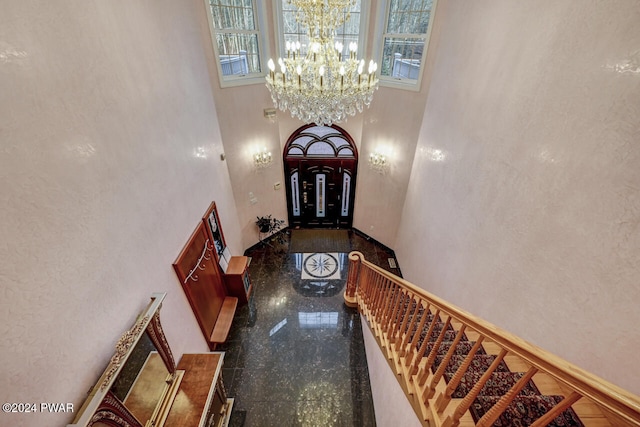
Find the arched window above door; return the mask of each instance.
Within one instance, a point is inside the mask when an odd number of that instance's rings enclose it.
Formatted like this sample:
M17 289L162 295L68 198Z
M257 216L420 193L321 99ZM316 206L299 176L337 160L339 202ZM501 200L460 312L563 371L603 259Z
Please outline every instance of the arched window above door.
M339 158L351 159L356 158L357 154L356 147L351 138L344 130L337 126L320 126L313 124L307 126L303 126L293 133L289 139L285 148L285 158L304 158L308 157Z

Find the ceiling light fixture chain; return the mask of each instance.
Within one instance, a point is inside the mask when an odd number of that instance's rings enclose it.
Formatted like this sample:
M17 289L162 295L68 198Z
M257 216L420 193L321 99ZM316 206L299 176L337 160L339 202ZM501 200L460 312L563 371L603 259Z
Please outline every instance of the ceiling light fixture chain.
M271 94L275 106L283 111L289 110L292 116L305 122L320 125L329 125L340 122L369 106L373 98L373 94L378 87L378 79L376 75L377 65L374 61L370 61L365 75L365 61L357 59L357 43L351 42L346 48L341 42L334 42L337 27L349 19L351 7L355 4L355 0L289 0L298 10L297 21L306 28L309 41L309 46L301 46L300 42L286 42L286 58L278 58L278 70L274 61L270 59L268 63L270 71L266 78L266 84Z

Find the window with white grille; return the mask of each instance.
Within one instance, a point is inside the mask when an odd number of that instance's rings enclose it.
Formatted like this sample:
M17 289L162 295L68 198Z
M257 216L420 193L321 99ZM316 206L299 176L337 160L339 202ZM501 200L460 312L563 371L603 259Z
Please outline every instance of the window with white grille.
M380 84L394 86L419 88L425 61L434 12L437 0L388 0L386 3L385 22L382 36Z
M366 27L368 16L368 7L369 1L356 0L354 4L349 10L344 12L345 18L348 14L348 19L336 30L336 34L334 38L335 42L341 42L343 46L343 55L348 55L349 43L356 42L358 46L358 57L364 56L364 52L366 36ZM309 42L306 29L301 27L295 18L299 10L287 0L278 0L277 24L279 29L276 42L279 48L280 52L286 52L286 42L295 43L299 41L302 53L308 51L308 46Z
M208 14L213 45L218 67L222 87L244 84L264 83L264 75L261 69L263 37L260 31L259 18L265 13L258 8L264 6L262 2L256 2L256 0L205 0L209 12Z

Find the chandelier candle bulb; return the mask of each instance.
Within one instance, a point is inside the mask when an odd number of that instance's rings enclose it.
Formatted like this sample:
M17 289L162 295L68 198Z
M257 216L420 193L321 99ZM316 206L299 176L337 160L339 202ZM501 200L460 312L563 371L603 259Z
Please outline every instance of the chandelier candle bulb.
M275 65L272 59L269 59L268 64L268 66L270 70L270 75L272 82L274 78Z
M286 82L286 80L285 82L286 76L286 66L283 60L280 58L279 60L281 69L282 77L282 82L284 88Z

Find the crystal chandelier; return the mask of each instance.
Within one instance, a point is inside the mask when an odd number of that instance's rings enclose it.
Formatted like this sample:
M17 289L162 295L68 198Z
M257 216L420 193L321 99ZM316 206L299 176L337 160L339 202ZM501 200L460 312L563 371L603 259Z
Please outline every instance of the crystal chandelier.
M369 62L366 75L364 71L365 61L357 59L357 44L353 41L346 47L340 42L334 42L337 28L350 18L349 9L355 4L355 0L289 0L298 10L296 17L297 22L306 29L309 42L309 46L301 46L300 42L286 42L286 58L278 58L278 71L272 58L268 61L269 73L266 78L266 83L275 106L283 111L289 110L292 116L305 122L328 126L342 121L369 106L372 100L374 91L378 88L377 65L373 60Z

